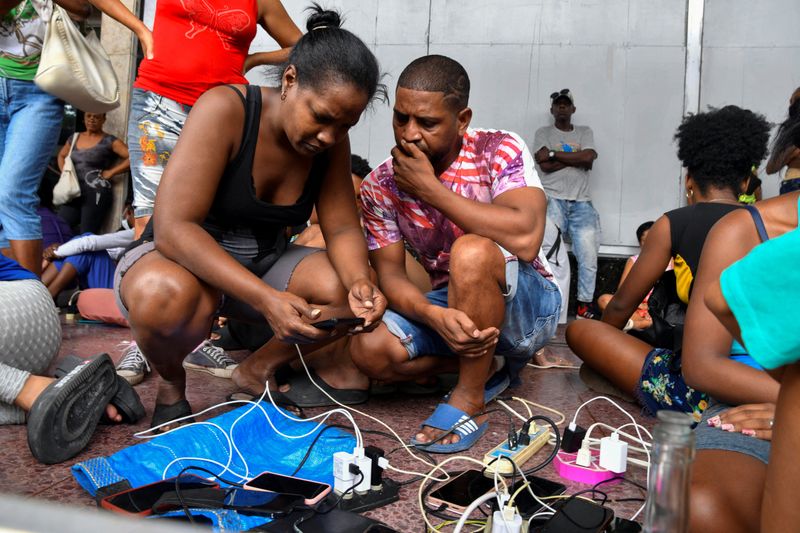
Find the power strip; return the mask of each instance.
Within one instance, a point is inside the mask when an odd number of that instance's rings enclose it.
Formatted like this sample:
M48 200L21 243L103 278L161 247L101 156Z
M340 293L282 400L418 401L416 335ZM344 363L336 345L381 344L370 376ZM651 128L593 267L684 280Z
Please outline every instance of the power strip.
M508 476L514 474L514 464L521 467L526 461L546 444L550 437L551 433L549 428L545 426L539 426L532 424L529 431L530 443L527 445L519 445L514 449L510 449L508 440L505 440L493 449L486 453L483 462L486 468L485 475L490 476L494 475L495 471L501 475ZM514 463L500 459L502 456L509 457Z

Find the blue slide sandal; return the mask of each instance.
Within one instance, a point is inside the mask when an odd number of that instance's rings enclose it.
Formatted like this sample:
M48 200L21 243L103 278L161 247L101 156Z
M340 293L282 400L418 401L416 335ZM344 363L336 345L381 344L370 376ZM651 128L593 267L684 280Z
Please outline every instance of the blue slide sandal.
M468 449L488 430L488 421L478 425L471 416L459 409L448 404L440 403L429 418L425 420L421 426L427 426L444 431L454 430L452 432L460 437L459 441L451 444L442 444L438 442L430 444L419 441L414 437L410 440L410 444L424 451L432 453L457 453Z

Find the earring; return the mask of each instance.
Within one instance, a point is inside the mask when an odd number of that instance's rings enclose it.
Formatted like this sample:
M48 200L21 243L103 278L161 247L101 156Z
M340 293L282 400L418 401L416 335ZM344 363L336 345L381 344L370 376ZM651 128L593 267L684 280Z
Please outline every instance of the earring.
M282 92L280 97L281 101L285 101L286 99L286 93L284 92Z
M686 196L687 200L692 198L694 193L693 190L694 189L690 189L686 192Z

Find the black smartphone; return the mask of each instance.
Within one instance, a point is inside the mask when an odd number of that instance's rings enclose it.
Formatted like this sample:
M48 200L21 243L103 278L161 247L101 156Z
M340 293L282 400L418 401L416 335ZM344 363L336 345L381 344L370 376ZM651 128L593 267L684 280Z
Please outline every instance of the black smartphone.
M350 328L359 326L363 326L365 321L364 318L359 317L345 318L334 318L336 317L325 320L316 322L311 324L314 327L318 329L329 331L339 328L343 328L345 327Z
M245 489L283 494L300 496L303 498L306 505L313 505L317 503L332 490L330 484L288 476L270 472L264 472L244 484Z
M531 483L531 488L536 496L540 498L564 494L567 486L561 483L535 476L527 476L528 481ZM515 498L514 503L523 519L526 520L536 513L544 507L537 501L533 497L527 489L523 489ZM510 494L514 494L518 488L524 484L524 480L521 480L510 488Z
M485 476L481 470L469 470L461 473L437 489L430 493L429 499L433 504L444 505L453 510L463 513L470 504L476 499L494 488L494 480Z
M540 528L536 530L542 533L602 533L607 529L614 517L614 512L610 509L581 498L571 498L562 503L557 509L556 513Z
M288 515L297 508L305 507L302 496L291 495L269 492L241 489L229 489L224 504L224 508L236 510L240 514L248 515L265 516L275 518Z
M175 492L176 486L176 478L171 478L140 487L129 489L122 492L105 497L100 502L101 507L114 512L144 516L151 514L153 505L166 493ZM183 474L178 480L181 491L220 487L217 483L213 482L192 474Z

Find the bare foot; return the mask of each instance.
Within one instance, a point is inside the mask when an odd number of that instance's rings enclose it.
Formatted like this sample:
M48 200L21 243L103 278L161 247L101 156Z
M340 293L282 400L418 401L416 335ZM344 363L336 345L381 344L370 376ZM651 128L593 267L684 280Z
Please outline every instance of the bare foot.
M573 364L564 358L555 354L549 348L545 347L535 352L533 359L533 363L538 366L545 367L570 366L574 366Z
M469 415L475 415L483 411L484 407L483 398L483 390L478 390L476 395L468 395L456 387L451 396L447 404L459 409ZM427 426L423 426L422 430L415 435L416 440L422 443L428 443L434 441L445 432L441 430ZM437 442L440 444L451 444L460 441L460 436L455 432L449 434ZM487 419L488 415L473 417L474 422L479 426Z

